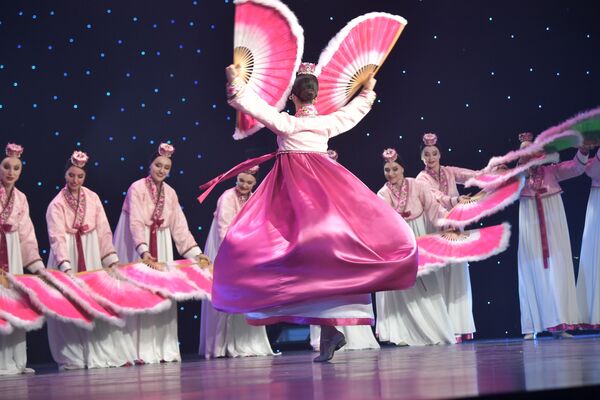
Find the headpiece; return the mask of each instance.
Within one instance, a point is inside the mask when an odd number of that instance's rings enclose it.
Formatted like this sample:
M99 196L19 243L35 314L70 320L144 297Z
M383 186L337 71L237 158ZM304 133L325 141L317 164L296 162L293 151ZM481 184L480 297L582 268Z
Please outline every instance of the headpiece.
M316 76L316 64L307 62L302 62L299 67L297 74L298 75L306 74Z
M518 138L521 143L524 142L533 142L534 138L532 133L530 132L521 132L523 133L519 133Z
M89 159L88 155L85 153L81 151L74 151L72 155L71 156L70 161L73 166L76 166L83 169L88 161Z
M258 172L260 168L259 169L259 165L256 165L243 172L244 173L252 175L256 175Z
M398 154L396 150L392 148L386 148L382 154L383 157L386 162L395 162L398 158Z
M159 146L158 151L158 155L166 157L170 159L175 150L175 148L171 145L167 143L161 143Z
M336 150L332 149L328 149L327 152L328 155L332 160L337 161L338 158L338 154Z
M11 157L20 158L23 151L23 147L17 144L12 143L8 143L6 146L5 151L7 157Z
M434 133L425 133L422 139L425 146L435 146L437 142L437 135Z

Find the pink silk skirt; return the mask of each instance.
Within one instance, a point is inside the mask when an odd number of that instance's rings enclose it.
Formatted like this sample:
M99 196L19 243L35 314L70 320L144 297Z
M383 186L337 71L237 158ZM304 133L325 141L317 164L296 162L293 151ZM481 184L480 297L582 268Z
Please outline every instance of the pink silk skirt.
M345 168L322 153L285 152L278 154L273 168L233 221L215 259L213 291L213 305L221 311L233 313L250 313L312 300L389 290L407 289L415 284L417 269L417 247L414 235L402 217Z

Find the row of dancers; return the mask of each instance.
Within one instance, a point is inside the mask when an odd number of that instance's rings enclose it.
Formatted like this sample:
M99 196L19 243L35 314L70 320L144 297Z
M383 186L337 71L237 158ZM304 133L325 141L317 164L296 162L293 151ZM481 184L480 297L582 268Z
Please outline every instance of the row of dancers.
M376 195L327 154L327 139L351 129L369 112L375 99L375 80L371 75L359 96L331 115L319 116L313 104L319 89L313 66L302 65L291 92L297 115L280 113L246 88L234 66L227 68L229 104L250 115L277 134L279 151L271 156L248 161L215 180L211 186L228 177L238 176L236 187L225 192L219 200L204 255L189 230L174 189L165 182L172 165L173 146L161 144L149 167L149 174L129 187L114 236L98 196L84 185L88 156L74 151L65 168L65 186L52 201L46 214L51 250L46 266L72 273L141 260L166 262L173 260L173 241L180 257L206 262L214 259L213 307L203 303L201 353L208 357L272 354L263 325L279 322L291 322L321 326L320 354L314 361L328 361L340 346L360 348L363 336L373 343L370 325L375 325L379 340L411 345L451 343L471 338L475 331L468 264L453 265L416 280L416 236L436 230L434 221L462 199L456 186L479 172L441 165L436 134L425 134L421 155L426 168L414 179L404 177L403 167L394 150L384 152L386 185ZM598 258L594 236L584 241L589 273L581 288L583 306L578 308L574 274L559 181L587 172L594 178L594 188L598 187L598 154L589 161L589 149L583 147L571 161L532 168L521 196L519 242L519 290L524 335L548 330L564 337L568 328L598 326L597 272ZM99 321L91 332L58 320L48 320L48 337L53 358L63 369L106 367L180 360L175 304L157 314L128 317L124 329ZM1 164L0 260L3 270L16 274L46 268L40 257L25 195L15 187L22 168L20 146L9 144ZM17 328L13 334L1 336L3 371L26 371L25 333ZM274 169L251 197L251 191L256 182L251 167L269 158L277 157ZM591 196L588 212L592 235L597 222L597 197ZM370 296L376 291L378 318L376 323ZM532 137L522 134L522 147L532 144Z
M521 198L518 261L522 330L528 340L537 332L550 331L564 337L567 330L581 327L596 329L600 327L600 300L598 293L599 256L594 244L598 239L598 209L600 182L600 152L588 161L585 149L578 152L573 160L531 169ZM48 206L47 222L51 248L47 266L67 272L77 272L143 259L173 261L172 240L181 257L214 259L232 221L250 197L256 184L256 167L238 174L235 187L227 190L219 197L203 255L189 230L174 189L165 182L172 164L173 147L162 143L150 166L148 176L133 183L128 191L114 237L98 195L85 186L87 154L75 151L65 167L65 186ZM472 338L475 328L472 312L468 264L451 266L420 278L412 288L405 290L378 292L376 296L377 317L375 331L379 341L403 345L449 344ZM130 317L123 330L98 320L92 332L52 319L48 320L49 343L53 358L63 369L106 367L180 360L177 336L176 310L174 306L160 314ZM426 133L421 156L426 168L415 179L404 176L404 167L395 150L389 149L383 153L386 184L376 193L407 221L416 236L436 231L434 223L461 199L456 185L476 175L477 171L440 165L440 153L435 135ZM16 188L22 167L20 145L9 144L0 167L0 195L2 236L0 259L4 271L20 274L26 269L33 273L45 267L39 254L26 196ZM264 327L249 326L244 315L223 313L214 309L209 301L203 301L201 313L201 336L199 353L207 358L273 355ZM577 289L575 283L567 225L558 182L585 173L593 179L588 206ZM26 372L25 332L17 329L10 335L0 336L2 373ZM371 349L380 347L369 325L338 327L346 336L346 349ZM311 346L319 351L319 328L311 325ZM524 147L533 141L531 135L519 135ZM329 150L329 158L337 161L337 153Z

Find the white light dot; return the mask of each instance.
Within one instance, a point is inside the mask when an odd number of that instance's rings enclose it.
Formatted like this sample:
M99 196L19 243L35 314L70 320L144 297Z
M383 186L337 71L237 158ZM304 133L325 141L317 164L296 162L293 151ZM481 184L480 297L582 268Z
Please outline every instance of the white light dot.
M469 108L469 103L465 103L465 107L468 108Z
M533 72L533 67L530 67L529 70L531 72Z
M516 37L514 36L516 35L512 34L510 35L511 39L514 39Z
M489 21L493 21L493 17L489 17L488 19Z
M366 133L366 136L369 137L370 135L370 133Z
M591 35L590 34L586 34L586 38L589 38L587 39L591 38Z
M510 100L511 98L510 94L509 96L508 94L507 99Z
M433 39L437 39L437 35L433 35Z
M588 71L590 70L586 71L586 75L590 75L590 71Z
M491 303L491 301L487 301L487 304L490 305Z
M560 76L560 72L556 72L556 76Z
M422 116L421 115L420 120L424 120L424 117Z
M495 76L495 72L493 70L490 74L493 76Z
M540 103L538 106L538 109L541 109L542 107L542 106Z
M400 134L399 139L403 139L403 136L401 135Z
M546 27L545 29L546 31L550 31L550 27Z
M478 149L478 152L481 153L483 151L480 149Z
M450 148L448 148L448 151L451 152L453 150Z
M441 82L439 79L437 82L438 85L442 83Z

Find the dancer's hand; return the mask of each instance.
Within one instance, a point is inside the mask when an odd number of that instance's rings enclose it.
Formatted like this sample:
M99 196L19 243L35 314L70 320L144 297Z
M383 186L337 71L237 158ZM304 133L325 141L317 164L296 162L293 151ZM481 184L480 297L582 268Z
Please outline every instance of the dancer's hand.
M142 254L142 261L144 262L151 261L156 262L157 260L156 258L152 256L150 252L147 251Z
M211 263L211 261L209 257L202 253L197 256L197 262L200 266L204 267L210 265Z
M241 74L241 66L232 64L225 68L226 76L226 77L229 83L230 83Z
M368 78L363 85L363 89L369 91L373 91L377 81L374 77L374 73L370 73L368 77Z

